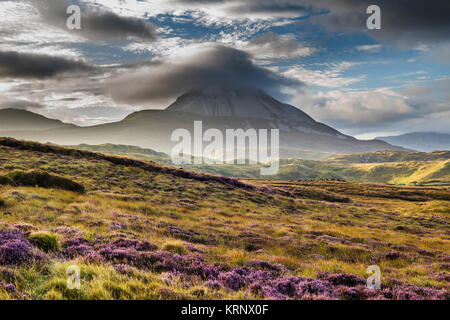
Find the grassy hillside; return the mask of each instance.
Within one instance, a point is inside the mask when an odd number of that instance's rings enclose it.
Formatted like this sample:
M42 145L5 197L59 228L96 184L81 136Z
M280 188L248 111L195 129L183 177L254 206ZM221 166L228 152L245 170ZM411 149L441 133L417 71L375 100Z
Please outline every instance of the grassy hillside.
M320 161L304 159L281 159L279 173L269 179L282 180L344 180L360 182L371 182L404 185L450 185L450 172L448 162L450 158L450 151L438 151L427 153L412 153L397 151L381 151L360 154L334 155ZM139 159L148 160L163 164L169 164L171 160L169 155L151 150L132 146L106 144L104 145L79 145L75 148L111 154L124 155ZM251 178L268 178L260 176L260 165L203 165L185 165L189 169L232 177ZM318 157L317 153L306 152L298 153L306 157ZM325 153L319 156L325 157Z
M244 181L188 171L147 162L89 152L0 138L0 177L0 207L0 298L27 299L274 299L449 299L449 211L450 189L446 187L402 187L343 182L300 182L257 180ZM382 274L382 290L370 290L365 287L366 267L377 264ZM78 266L81 271L81 290L70 290L66 285L68 266ZM69 192L66 183L48 184L49 180L71 182L84 188ZM27 181L34 181L35 185L28 186Z
M372 152L356 154L348 154L338 155L331 157L327 159L328 162L337 163L353 164L356 163L376 163L397 162L420 161L441 161L450 159L450 151L435 151L427 153L423 152L416 152L414 153L398 151L378 151L376 152Z
M160 163L165 163L170 160L170 156L164 153L155 151L151 149L136 147L138 146L123 145L109 144L93 145L83 144L78 145L73 147L78 149L85 150L107 154L118 155L123 155L134 158L148 160Z
M450 185L450 160L444 161L437 161L421 162L417 161L377 164L364 164L352 166L352 169L347 171L349 180L350 179L355 176L355 180L361 181L408 185Z

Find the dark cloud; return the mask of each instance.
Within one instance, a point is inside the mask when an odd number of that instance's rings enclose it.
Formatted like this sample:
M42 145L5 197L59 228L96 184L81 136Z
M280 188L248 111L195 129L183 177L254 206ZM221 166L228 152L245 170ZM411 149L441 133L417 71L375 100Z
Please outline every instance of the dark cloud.
M200 47L190 54L181 58L175 58L163 60L154 65L121 77L111 82L109 88L114 99L118 101L131 103L152 102L167 102L192 89L215 86L213 87L248 89L260 89L279 97L283 87L300 87L304 84L299 81L285 78L269 70L257 66L251 61L251 57L248 53L235 49L219 45L208 44Z
M210 1L204 0L174 0L180 3L204 5L211 4L227 4L223 7L228 13L243 16L270 16L274 18L286 16L299 16L311 14L319 14L298 23L314 23L325 27L331 31L338 32L365 33L379 41L393 42L398 45L410 47L450 39L450 0L435 0L431 1L417 0L317 0L217 0ZM371 31L367 29L366 22L369 15L365 12L369 6L375 4L381 8L382 24L382 30Z
M85 63L85 62L73 60L60 57L37 54L10 52L0 52L0 77L34 78L49 78L65 72L90 71L94 69L93 67Z
M227 4L227 12L240 15L269 14L274 16L281 15L283 16L287 14L292 15L305 13L312 10L312 6L307 1L295 0L246 0L244 1L240 0L174 0L175 2L192 5L208 5Z
M287 13L290 14L300 14L309 12L313 9L311 5L305 2L294 0L251 0L249 1L235 1L236 5L232 10L234 12L262 13L279 14Z
M128 17L120 16L112 12L104 10L103 8L84 5L74 1L62 0L31 0L33 4L38 10L45 20L49 23L64 29L68 30L66 23L69 16L66 12L69 5L74 4L78 5L81 9L81 30L72 30L85 38L95 41L114 40L118 40L122 41L126 38L137 38L143 40L152 41L156 40L156 26L145 20L133 17Z
M326 27L331 31L344 32L363 32L378 40L390 42L403 46L417 46L417 45L449 40L450 32L450 2L447 0L436 0L432 1L414 0L377 1L369 0L337 0L333 1L317 0L307 0L318 10L330 10L329 14L316 16L310 20ZM377 30L371 31L366 28L366 21L369 16L366 12L367 7L374 4L378 5L381 10L381 30Z

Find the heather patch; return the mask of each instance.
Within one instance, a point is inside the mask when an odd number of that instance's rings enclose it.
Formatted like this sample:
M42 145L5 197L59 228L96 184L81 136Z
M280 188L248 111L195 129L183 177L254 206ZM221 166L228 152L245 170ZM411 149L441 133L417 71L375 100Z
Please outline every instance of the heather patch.
M196 231L192 230L187 230L180 227L176 225L168 225L166 228L167 232L173 237L179 239L193 243L206 244L210 244L212 245L216 243L216 239L206 237L200 233Z
M0 264L6 266L30 265L34 263L38 263L44 260L45 256L28 241L20 231L10 230L0 230Z

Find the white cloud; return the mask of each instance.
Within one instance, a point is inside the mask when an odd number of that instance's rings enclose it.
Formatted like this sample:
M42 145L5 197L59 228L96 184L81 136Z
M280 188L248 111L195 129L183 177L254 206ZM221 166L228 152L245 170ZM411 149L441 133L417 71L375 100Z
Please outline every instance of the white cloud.
M381 44L377 44L375 45L366 45L356 46L356 48L358 51L362 51L377 52L381 51L381 50L383 46Z
M42 20L39 14L34 7L25 2L15 1L2 1L0 13L0 40L2 44L1 49L4 51L10 51L45 54L63 56L80 57L78 50L66 47L68 43L80 43L84 40L75 34L77 33L62 30L48 25Z
M288 70L283 73L284 76L296 79L306 83L307 84L316 86L334 88L345 87L358 82L364 80L365 76L351 77L345 77L342 75L344 71L358 64L353 62L342 62L337 64L333 63L327 65L328 68L324 70L317 70L307 69L306 67L299 65L292 67Z

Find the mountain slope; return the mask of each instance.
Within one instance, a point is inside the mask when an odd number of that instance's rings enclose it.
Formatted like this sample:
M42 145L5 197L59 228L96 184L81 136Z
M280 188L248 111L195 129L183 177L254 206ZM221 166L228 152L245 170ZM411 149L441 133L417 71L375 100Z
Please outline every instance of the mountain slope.
M415 150L427 152L438 150L450 150L450 134L443 133L427 132L415 132L396 136L392 136L380 137L376 138L387 142L388 143L396 145Z
M5 131L14 131L37 130L46 130L65 127L74 127L74 125L67 124L62 122L58 120L50 119L38 114L28 111L24 110L12 109L0 109L0 132Z

